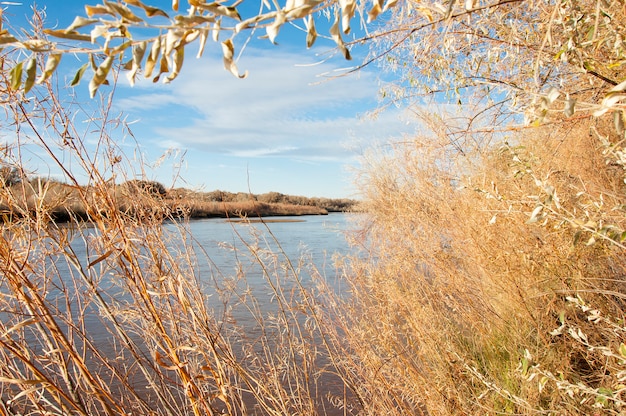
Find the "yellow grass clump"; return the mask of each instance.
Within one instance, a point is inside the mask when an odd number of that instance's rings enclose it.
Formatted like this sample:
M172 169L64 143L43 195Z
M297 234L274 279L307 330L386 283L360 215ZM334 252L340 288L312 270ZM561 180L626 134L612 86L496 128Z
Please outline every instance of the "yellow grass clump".
M461 154L433 136L416 138L367 157L362 184L369 214L360 240L366 249L364 258L354 260L349 271L353 297L341 309L343 329L350 348L345 365L368 414L617 414L623 411L626 374L626 329L624 325L626 258L623 244L626 233L624 168L609 154L616 141L609 129L584 120L575 125L554 125L523 130L485 151Z

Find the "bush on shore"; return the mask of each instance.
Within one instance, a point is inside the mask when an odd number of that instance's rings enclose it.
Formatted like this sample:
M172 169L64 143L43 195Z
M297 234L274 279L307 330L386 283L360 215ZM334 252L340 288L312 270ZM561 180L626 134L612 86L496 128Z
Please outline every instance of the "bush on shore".
M587 119L578 122L528 129L509 136L505 141L480 152L459 154L444 137L418 137L366 158L362 187L366 195L366 258L354 259L349 272L353 297L342 309L343 333L350 346L345 370L366 404L367 414L621 414L626 408L626 328L624 324L626 305L625 163L610 153L621 144L611 125Z

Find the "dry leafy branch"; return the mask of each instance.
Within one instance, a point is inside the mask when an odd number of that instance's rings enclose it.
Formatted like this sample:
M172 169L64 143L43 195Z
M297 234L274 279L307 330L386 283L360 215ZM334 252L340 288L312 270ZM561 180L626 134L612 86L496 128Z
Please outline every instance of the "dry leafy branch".
M67 54L86 54L90 62L82 66L75 75L71 85L77 85L89 67L94 71L88 88L92 97L106 80L112 68L117 65L128 72L131 85L140 71L155 83L165 74L164 82L170 82L176 78L182 69L186 51L191 44L198 46L197 58L203 55L207 41L220 42L220 36L228 36L221 44L224 67L235 75L241 77L235 62L235 49L233 39L239 34L253 30L264 29L269 40L274 43L282 26L303 18L306 29L306 46L310 48L317 37L315 17L320 17L319 12L326 9L335 9L335 21L328 33L347 60L351 57L341 35L351 32L350 23L357 8L357 0L328 1L314 0L288 0L282 7L277 3L264 2L257 13L249 17L241 15L238 9L242 2L207 2L203 0L189 0L186 13L179 12L180 5L178 1L173 2L171 11L153 7L138 0L107 1L95 6L85 5L86 17L78 16L66 29L47 29L27 39L21 39L7 29L0 31L0 44L5 48L13 48L27 52L28 56L11 68L11 85L13 89L28 92L36 82L43 83L55 72L63 56ZM46 55L45 67L37 79L36 59L40 55ZM370 15L371 19L375 18L384 6L377 3ZM395 2L389 1L383 8L393 7Z

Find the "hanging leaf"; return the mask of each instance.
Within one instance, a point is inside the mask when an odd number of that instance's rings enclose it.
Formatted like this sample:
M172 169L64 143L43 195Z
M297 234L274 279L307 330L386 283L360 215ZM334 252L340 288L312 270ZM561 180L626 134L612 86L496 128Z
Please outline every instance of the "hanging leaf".
M236 8L232 6L226 6L221 4L217 2L212 3L206 4L200 3L195 6L200 9L208 11L214 14L229 17L241 22L241 18Z
M115 13L104 5L100 5L94 6L85 5L85 11L87 15L87 16L91 17L95 15L99 15L106 14L110 15L115 16Z
M163 55L162 54L160 61L159 73L152 79L152 82L155 83L159 81L161 74L169 72L169 69L167 56Z
M28 93L31 89L35 83L36 75L37 60L34 55L29 61L26 67L26 80L24 84L24 93Z
M613 93L609 92L606 97L602 100L601 104L600 109L596 110L593 114L595 117L599 117L611 109L619 102L626 99L626 94L620 93Z
M240 22L235 27L235 33L238 33L245 29L253 27L258 23L262 21L271 19L276 17L277 12L275 11L255 16Z
M85 64L81 66L77 72L75 74L70 86L73 87L77 86L82 78L86 70L90 65L89 63L85 63Z
M46 53L50 52L54 50L54 46L52 42L46 40L40 39L27 39L29 40L22 41L22 45L26 48L34 52L41 52Z
M198 59L202 57L206 43L208 36L209 30L207 29L202 29L201 31L200 29L200 34L199 49L196 57L198 58Z
M183 30L177 28L173 29L169 29L165 37L165 44L163 54L168 57L172 51L179 46L184 35L185 34Z
M285 14L279 11L276 16L274 22L266 28L266 32L269 39L275 45L275 40L277 36L281 26L286 22Z
M194 29L186 31L180 44L188 45L187 44L191 43L197 39L200 35L202 31L201 29Z
M101 36L108 37L108 33L109 27L105 25L97 25L91 30L90 34L91 42L95 43L96 39Z
M619 347L619 352L622 357L626 358L626 345L623 343L621 343Z
M339 13L337 10L335 18L335 21L331 27L330 32L331 36L344 56L345 60L351 60L350 52L346 47L340 33L339 26Z
M160 53L161 45L161 38L159 35L155 40L152 46L150 54L147 59L146 64L144 77L149 78L153 71Z
M183 66L184 58L184 45L181 44L175 51L173 55L173 69L171 74L165 78L164 83L168 83L175 79L178 75Z
M66 32L72 32L76 30L84 27L98 22L100 20L94 19L87 19L83 17L78 16L74 20L70 26L65 29Z
M129 8L120 3L113 2L109 1L105 1L104 4L125 20L129 22L138 23L144 22L143 20L132 12Z
M177 0L172 0L172 8L174 11L178 11L179 5L179 1Z
M548 105L552 104L555 100L559 97L560 93L557 88L553 87L551 87L548 92L547 97L546 95Z
M61 59L62 54L50 54L47 59L44 69L43 73L37 82L39 85L45 81L53 74L57 67Z
M309 15L307 19L305 20L305 24L307 28L307 33L306 40L307 48L311 48L313 45L317 37L317 32L315 27L315 23L312 15Z
M368 15L367 23L370 23L376 19L378 15L382 12L383 4L383 0L374 0L372 8L369 12Z
M124 51L133 44L132 43L131 41L126 41L107 52L107 55L115 55L119 54Z
M135 78L138 71L141 67L141 63L147 49L147 41L144 41L135 45L133 48L132 64L131 69L127 76L131 86L134 86L135 82Z
M23 62L20 62L15 66L11 69L10 73L11 89L16 90L20 88L22 81L22 76Z
M56 30L44 29L44 33L50 36L56 37L58 38L90 42L92 37L88 35L81 34L75 31L69 32L65 30Z
M342 25L344 34L349 34L351 29L350 26L350 21L353 17L355 12L356 6L356 0L340 0L339 3L340 3L342 20Z
M596 110L593 114L595 117L599 117L605 113L621 100L626 100L626 94L622 92L626 89L626 79L619 84L614 87L608 92L603 100L602 100L600 109Z
M234 60L234 46L231 39L222 42L223 60L225 69L229 71L234 75L240 78L244 78L247 77L248 71L241 75L239 74L238 69Z
M215 25L214 25L212 33L212 37L214 42L218 42L219 40L219 35L221 27L221 18L219 21L218 19Z
M95 62L94 55L95 54L89 54L89 62L93 71L95 72L96 71L98 67Z
M526 222L527 224L531 224L536 222L541 218L540 215L543 209L543 206L541 205L537 205L531 214L530 218Z
M89 87L90 96L92 99L95 95L100 85L104 83L113 63L114 57L112 54L111 56L107 56L97 69L94 76L90 82Z
M314 7L322 2L319 0L288 0L285 6L285 10L288 20L300 18L304 18L310 15L311 12Z
M206 15L197 15L185 16L177 15L174 19L177 25L187 28L191 28L191 27L208 23L214 23L216 20L214 16Z
M145 4L138 0L126 0L126 3L135 6L142 8L145 12L148 17L161 16L167 18L169 18L168 14L162 10Z

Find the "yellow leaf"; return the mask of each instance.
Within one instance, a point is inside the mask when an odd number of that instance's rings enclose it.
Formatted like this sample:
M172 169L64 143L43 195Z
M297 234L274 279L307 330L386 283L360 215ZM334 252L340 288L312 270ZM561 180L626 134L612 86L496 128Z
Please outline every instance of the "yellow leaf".
M77 16L79 17L76 17L71 25L65 29L66 32L70 32L75 31L75 30L95 23L99 21L96 19L87 19L83 17Z
M138 0L126 0L126 3L135 6L142 8L145 12L148 17L153 17L158 15L167 18L169 18L168 14L162 10L151 6L146 5L140 1Z
M131 41L127 41L122 44L119 45L107 52L108 55L116 55L122 52L132 45L132 43Z
M27 76L24 85L24 93L28 93L35 83L37 62L35 57L33 56L29 61L26 67L26 72Z
M368 14L367 24L368 23L370 23L376 19L378 15L382 12L383 4L383 0L374 0L374 4L373 4L372 8Z
M106 35L108 32L109 27L105 25L97 25L91 30L90 34L91 42L94 43L98 37Z
M12 43L17 42L17 39L13 36L7 33L0 33L0 45Z
M221 20L218 20L215 24L213 28L212 37L214 42L218 42L219 39L219 35L221 27Z
M190 28L194 26L201 25L208 23L214 23L216 20L214 16L195 15L189 16L183 16L179 15L174 18L177 25L186 28Z
M351 58L349 50L346 47L340 33L339 28L339 13L337 10L335 18L335 21L331 27L330 32L332 38L335 42L340 50L343 54L345 59L350 60Z
M150 77L153 71L160 53L161 45L161 37L157 37L154 42L152 46L150 54L147 59L146 64L145 70L145 74L144 74L146 78Z
M311 12L314 7L322 2L319 0L288 0L285 6L285 9L288 20L299 18L304 18L310 15Z
M396 6L398 2L398 0L387 0L383 8L383 12L387 11L387 10Z
M165 73L169 72L168 59L166 55L162 55L160 61L159 74L156 75L152 80L153 84L154 83L158 82L159 79L162 74Z
M11 89L16 90L18 90L21 86L23 62L21 62L11 69L10 74L11 85Z
M85 11L87 15L87 16L92 17L90 16L104 14L114 15L114 14L110 9L105 6L101 5L93 6L85 5Z
M339 3L341 8L342 24L344 34L349 34L351 29L350 28L350 21L354 15L356 7L356 0L340 0Z
M44 29L44 33L50 36L65 39L75 40L82 41L87 41L87 42L91 41L91 37L88 35L84 35L74 31Z
M308 48L312 47L317 37L317 32L315 26L314 20L312 15L309 15L306 21L305 21L307 29L306 43Z
M195 6L200 9L208 11L215 14L232 18L238 21L241 21L241 18L236 8L232 6L226 6L221 4L217 2L206 4L200 3Z
M268 37L271 42L275 44L275 39L277 36L281 26L286 22L285 14L279 11L276 16L274 22L266 28L266 32Z
M106 58L100 65L97 69L95 74L90 82L89 87L90 96L92 99L95 95L100 85L104 83L113 63L114 57L115 56L111 55Z
M141 63L145 54L147 47L147 41L144 41L138 44L133 47L133 51L132 64L131 69L127 76L127 77L132 87L135 83L135 78L138 71L141 67Z
M104 1L105 5L116 13L128 22L140 23L144 21L136 15L128 8L122 4L109 1Z
M45 65L44 72L36 83L40 84L45 81L53 74L57 67L61 59L62 54L50 54L48 57Z
M164 82L168 83L175 79L178 75L183 65L184 57L184 46L182 43L175 51L173 55L173 69L171 74L165 78Z
M206 43L208 36L208 32L210 32L206 29L202 29L201 31L200 29L200 34L199 49L197 54L197 58L200 58L203 54Z
M239 74L238 69L234 60L234 46L231 39L222 42L223 57L224 67L234 75L240 78L244 78L247 77L247 71L241 75Z

